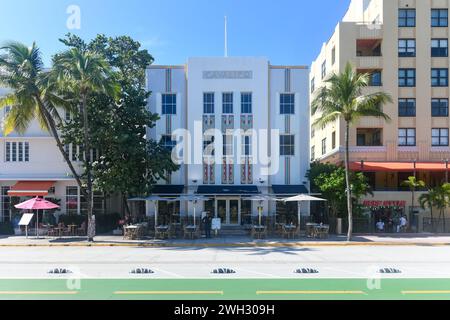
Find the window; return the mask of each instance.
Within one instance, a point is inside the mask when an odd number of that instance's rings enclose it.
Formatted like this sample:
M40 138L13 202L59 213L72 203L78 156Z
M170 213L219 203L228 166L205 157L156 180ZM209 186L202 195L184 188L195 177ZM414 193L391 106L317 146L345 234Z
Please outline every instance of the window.
M311 81L310 88L311 86L310 90L311 88L311 92L312 94L315 90L315 78L312 78Z
M281 135L280 138L280 156L294 156L295 154L295 139L294 135Z
M203 154L205 157L214 156L215 154L215 146L214 148L215 137L213 136L204 135L203 146Z
M65 120L66 122L70 122L72 119L72 115L70 111L68 110L63 111L65 112Z
M251 114L252 112L252 93L241 93L241 113L244 114Z
M399 86L402 87L415 87L416 83L416 70L414 69L399 69Z
M432 146L449 146L449 129L447 128L433 128L432 131Z
M337 48L333 47L332 52L332 65L334 65L336 60L336 49Z
M448 25L448 9L432 9L431 12L431 26L434 27L447 27Z
M176 94L163 94L162 97L162 115L176 115L176 110L177 98Z
M311 149L311 161L314 161L315 159L315 146L312 146Z
M375 71L370 74L370 81L369 85L372 86L382 86L382 80L381 71Z
M448 69L446 68L433 68L431 72L431 83L433 87L443 87L448 86Z
M233 139L234 139L233 135L228 134L224 134L223 137L223 156L233 156Z
M415 57L416 55L416 40L414 39L399 39L398 44L398 53L399 57Z
M71 186L67 186L66 189L66 214L78 214L78 187Z
M242 136L242 155L245 156L251 156L252 152L251 139L252 141L251 136L246 135L248 136Z
M0 197L0 221L3 222L7 222L11 221L11 198L8 194L8 190L9 191L11 187L7 186L2 186L0 190L1 190Z
M336 133L334 130L332 133L332 149L334 150L336 147Z
M371 146L382 146L382 129L378 128L358 128L357 131L357 146L366 146L364 147Z
M399 131L399 146L416 146L416 129L412 128L400 128Z
M446 39L432 39L431 44L431 56L434 57L448 57L448 40Z
M315 128L313 125L311 128L311 138L314 138L315 136Z
M416 99L405 99L401 98L403 99L399 99L398 106L398 112L400 117L415 117L416 115Z
M27 142L8 142L8 140L5 144L5 161L8 162L29 162L30 155L29 150L29 143Z
M325 155L327 153L326 146L326 138L322 140L322 155Z
M295 95L293 94L280 94L280 114L295 114Z
M447 99L432 99L432 117L448 117L449 115L449 100Z
M416 23L416 10L414 9L399 9L399 13L398 22L399 27L415 27Z
M176 145L176 141L174 140L172 140L172 136L170 135L162 135L161 142L163 146L166 150L171 151L175 148Z
M204 98L203 102L204 108L204 114L213 114L215 113L214 109L214 93L204 93Z
M321 70L321 78L324 79L326 75L327 70L326 69L326 60L322 63Z
M223 93L222 96L222 113L225 114L233 114L233 93Z

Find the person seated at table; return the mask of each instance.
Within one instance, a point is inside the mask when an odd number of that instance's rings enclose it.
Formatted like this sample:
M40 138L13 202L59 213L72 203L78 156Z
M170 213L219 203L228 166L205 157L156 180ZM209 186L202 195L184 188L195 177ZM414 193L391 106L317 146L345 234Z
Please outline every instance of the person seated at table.
M376 224L377 231L379 232L383 232L385 228L385 223L380 219Z

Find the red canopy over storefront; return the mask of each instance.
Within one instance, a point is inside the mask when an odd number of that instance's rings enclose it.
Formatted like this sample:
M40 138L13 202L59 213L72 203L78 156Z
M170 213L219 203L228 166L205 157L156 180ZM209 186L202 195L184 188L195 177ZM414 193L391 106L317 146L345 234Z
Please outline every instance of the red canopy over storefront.
M410 172L414 171L437 172L444 172L449 169L447 164L444 162L416 162L414 165L414 162L368 162L362 161L360 162L354 162L350 163L350 168L352 171L369 172Z
M30 197L44 196L48 195L48 190L55 185L55 181L19 181L8 191L8 195L14 197Z

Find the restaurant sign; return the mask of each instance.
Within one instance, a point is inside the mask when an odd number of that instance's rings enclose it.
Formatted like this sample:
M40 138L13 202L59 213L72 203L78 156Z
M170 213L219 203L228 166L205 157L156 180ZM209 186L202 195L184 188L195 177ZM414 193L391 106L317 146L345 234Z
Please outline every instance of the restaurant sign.
M406 201L397 201L389 200L385 201L371 200L367 200L363 201L363 206L368 207L406 207Z

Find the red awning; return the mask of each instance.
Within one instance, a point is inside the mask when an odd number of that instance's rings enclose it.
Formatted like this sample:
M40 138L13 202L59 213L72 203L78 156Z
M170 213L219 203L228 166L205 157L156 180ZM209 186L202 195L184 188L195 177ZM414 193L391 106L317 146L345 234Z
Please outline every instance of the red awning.
M13 186L11 188L8 192L8 196L23 197L29 197L44 196L48 195L48 190L55 185L55 181L19 181Z
M354 171L369 172L406 172L419 171L423 171L446 172L446 164L442 162L416 162L416 167L414 168L414 162L363 162L354 162L350 163L350 170Z
M353 162L350 164L350 168L352 171L371 172L406 172L421 171L446 172L446 163L440 162L417 162L415 168L413 162Z

